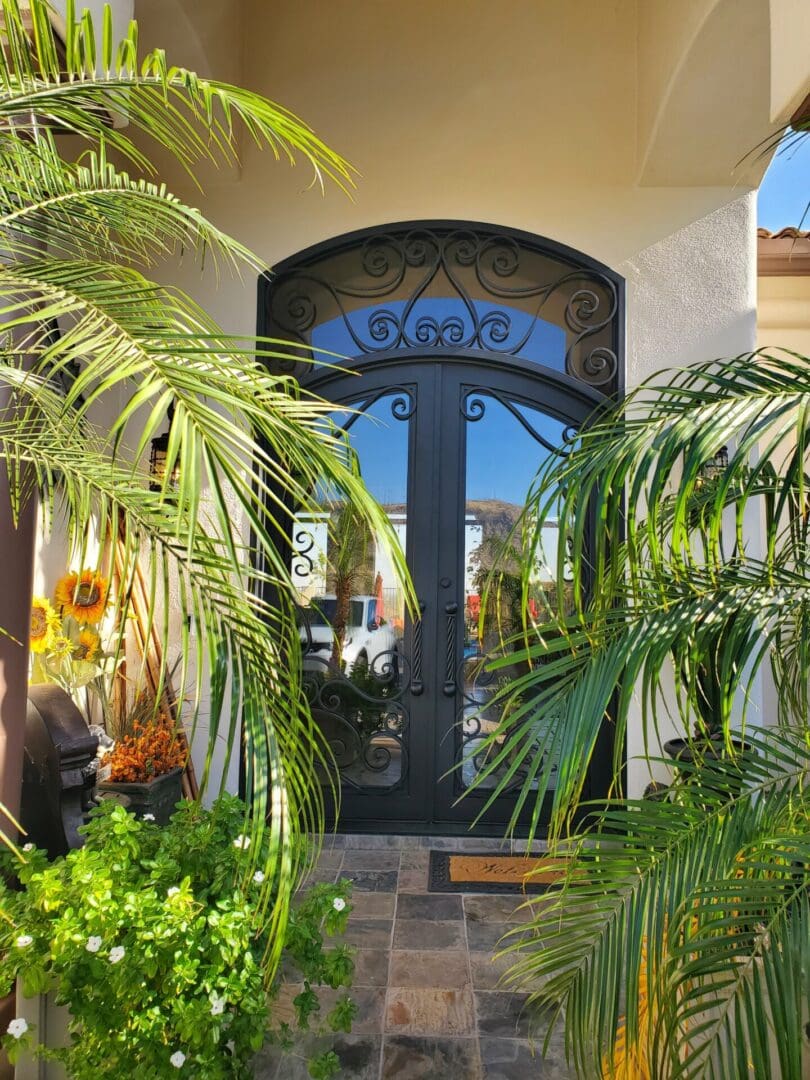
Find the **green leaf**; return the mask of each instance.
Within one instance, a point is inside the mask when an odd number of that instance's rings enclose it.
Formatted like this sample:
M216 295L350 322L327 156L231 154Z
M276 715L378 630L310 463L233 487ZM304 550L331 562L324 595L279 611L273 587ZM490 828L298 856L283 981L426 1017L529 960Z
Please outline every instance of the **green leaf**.
M327 1080L338 1073L341 1067L339 1059L334 1051L328 1051L309 1059L308 1064L309 1075L315 1080Z
M333 1008L327 1016L327 1023L332 1031L350 1033L353 1023L358 1011L358 1007L355 1001L348 997L344 996L338 1000Z

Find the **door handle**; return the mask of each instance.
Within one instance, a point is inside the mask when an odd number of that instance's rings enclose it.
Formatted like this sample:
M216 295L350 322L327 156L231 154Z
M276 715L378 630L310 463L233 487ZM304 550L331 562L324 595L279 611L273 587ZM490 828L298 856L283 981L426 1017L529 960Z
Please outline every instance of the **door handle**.
M446 631L445 680L443 686L443 692L445 696L452 697L456 694L456 635L458 602L450 602L445 605Z
M419 602L419 615L413 622L412 647L412 679L410 687L411 696L420 696L424 690L422 671L422 617L426 606L424 602Z

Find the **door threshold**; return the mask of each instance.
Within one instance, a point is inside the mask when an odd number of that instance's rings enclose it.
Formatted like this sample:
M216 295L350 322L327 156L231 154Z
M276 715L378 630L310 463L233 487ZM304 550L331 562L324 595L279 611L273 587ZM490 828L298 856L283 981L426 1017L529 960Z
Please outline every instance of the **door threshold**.
M385 832L379 829L370 832L351 831L325 832L323 839L324 848L342 849L346 848L388 850L436 849L486 853L518 854L527 852L528 841L524 838L506 838L496 835L480 835L472 836L468 833L451 834L419 833L412 831L408 833ZM548 848L544 838L536 838L531 844L529 850L533 853L542 853Z

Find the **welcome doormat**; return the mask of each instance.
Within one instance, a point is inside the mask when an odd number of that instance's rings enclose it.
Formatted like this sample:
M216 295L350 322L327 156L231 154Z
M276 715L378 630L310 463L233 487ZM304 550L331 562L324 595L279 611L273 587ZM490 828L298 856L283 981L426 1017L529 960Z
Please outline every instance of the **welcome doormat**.
M530 894L542 893L565 875L565 860L544 856L530 855L455 853L446 851L430 850L428 891L439 892ZM536 871L529 881L525 881L525 875L531 871Z

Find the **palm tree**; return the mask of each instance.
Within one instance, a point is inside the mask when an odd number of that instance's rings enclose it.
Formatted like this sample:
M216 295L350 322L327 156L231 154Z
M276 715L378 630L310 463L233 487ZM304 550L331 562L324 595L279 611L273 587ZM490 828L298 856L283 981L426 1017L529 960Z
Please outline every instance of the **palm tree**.
M810 836L808 682L810 674L808 525L810 521L810 359L789 352L763 351L656 376L613 411L581 430L568 455L561 455L539 476L525 517L538 545L546 517L558 518L577 576L593 582L569 616L563 603L539 626L526 619L528 673L502 693L516 704L490 739L490 756L478 783L516 757L540 790L524 789L522 799L551 802L550 842L570 851L567 876L551 890L528 938L505 942L516 958L511 978L534 986L534 1000L564 1012L568 1048L581 1075L673 1077L806 1077L809 1062L805 1026L810 1008ZM705 714L709 672L725 751L680 764L671 787L654 800L622 798L622 754L633 698L641 704L644 745L656 761L661 723L674 709L661 688L674 658L688 667L675 707L688 740L693 722ZM606 723L615 737L612 798L599 804L582 804L584 778ZM754 717L746 690L772 659L780 715ZM731 699L741 700L747 748L740 753L731 741ZM730 448L728 465L711 485L704 484L705 465L722 445ZM592 543L585 525L597 506L600 524ZM560 762L553 787L548 762ZM749 526L764 521L762 538Z
M165 655L170 631L159 613L172 607L183 615L179 695L189 700L193 720L206 693L211 705L209 763L218 728L238 752L238 718L243 724L251 830L271 830L273 855L264 879L270 919L281 928L303 856L296 837L321 827L321 798L315 770L327 755L301 694L300 648L286 551L293 513L315 507L314 493L321 484L338 493L390 548L401 572L404 565L387 519L335 445L324 419L331 406L301 391L292 379L270 374L265 361L285 348L281 342L243 340L226 334L186 295L150 280L149 267L181 248L196 250L226 268L261 268L255 256L154 179L150 146L167 151L190 172L202 158L233 162L238 127L279 158L307 160L319 182L351 186L353 170L292 113L255 94L168 65L161 51L139 56L135 23L120 42L113 41L108 11L97 38L87 13L77 20L69 3L64 45L54 36L46 0L3 0L0 65L0 216L4 254L0 272L0 301L5 333L0 365L0 438L13 504L1 511L19 518L38 495L47 520L62 522L82 564L91 522L100 536L122 536L123 568L116 602L124 616L137 559L147 557L152 610ZM139 462L170 415L166 476L160 490L151 492ZM73 161L61 149L64 134L78 139L80 155ZM93 423L94 409L104 404L114 417L101 429ZM126 114L128 127L113 126L115 115ZM177 490L168 478L179 464Z

